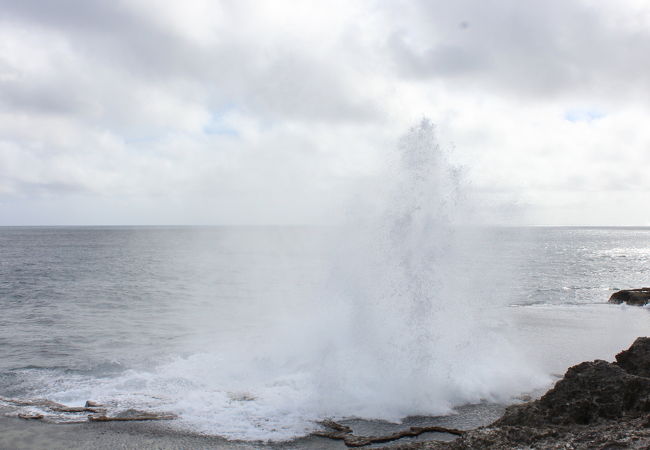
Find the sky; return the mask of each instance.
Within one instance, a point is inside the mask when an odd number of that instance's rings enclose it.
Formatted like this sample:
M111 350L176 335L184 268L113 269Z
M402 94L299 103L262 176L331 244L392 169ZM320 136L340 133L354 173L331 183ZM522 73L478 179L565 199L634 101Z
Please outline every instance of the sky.
M650 6L646 1L572 0L408 0L309 1L193 0L174 1L0 0L0 225L113 225L124 224L267 225L338 223L355 201L371 198L400 136L425 116L436 124L440 145L451 152L454 163L463 167L464 179L482 222L507 225L650 225L650 176Z

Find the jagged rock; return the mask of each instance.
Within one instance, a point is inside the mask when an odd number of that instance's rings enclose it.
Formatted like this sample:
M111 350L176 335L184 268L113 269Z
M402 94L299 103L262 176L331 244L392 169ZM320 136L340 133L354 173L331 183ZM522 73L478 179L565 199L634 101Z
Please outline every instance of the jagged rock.
M644 377L650 378L650 338L646 337L638 337L630 348L616 355L616 364L622 368L628 373Z
M509 407L502 418L497 421L494 425L529 426L588 424L604 420L618 419L625 415L636 415L650 412L650 379L627 373L622 367L601 360L590 362L584 362L570 368L562 379L540 399L534 402Z
M410 443L391 447L391 450L402 449L448 449L465 450L478 448L485 449L507 449L511 448L534 449L609 449L622 448L645 449L650 448L650 338L642 337L637 339L629 349L618 354L615 364L600 360L581 363L568 369L564 377L550 390L538 400L507 408L504 416L491 425L463 433L456 441L449 443L431 441Z
M629 349L618 354L616 364L600 360L581 363L568 369L565 375L556 385L537 401L509 407L502 418L493 425L530 426L588 424L605 420L617 419L626 416L634 417L650 412L650 338L638 338Z
M629 305L638 306L643 306L650 303L650 288L645 287L643 288L634 289L626 290L621 290L614 293L610 296L609 303L613 303L618 304L625 303Z
M621 421L609 421L598 425L565 427L546 427L542 428L524 427L483 427L465 434L454 442L437 442L433 441L417 442L388 447L385 450L464 450L487 449L502 450L511 449L560 450L572 449L579 450L649 449L650 443L650 430L643 425L645 419L638 418Z

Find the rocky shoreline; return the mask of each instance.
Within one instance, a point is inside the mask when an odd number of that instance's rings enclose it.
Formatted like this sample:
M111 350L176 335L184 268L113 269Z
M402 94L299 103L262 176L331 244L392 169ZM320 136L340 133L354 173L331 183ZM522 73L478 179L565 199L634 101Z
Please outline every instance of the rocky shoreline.
M466 432L453 442L416 442L389 447L393 449L409 450L420 449L448 449L459 450L483 448L488 449L646 449L650 447L650 337L638 337L630 348L616 355L616 361L612 363L601 360L580 363L568 369L563 378L556 383L554 387L538 400L508 407L503 417L490 425Z
M230 441L220 438L181 433L156 424L157 420L172 419L171 414L153 418L150 412L129 410L122 412L111 407L90 402L82 407L72 407L49 401L0 399L9 404L38 407L40 413L19 415L23 420L2 417L3 437L0 441L1 448L106 448L221 448L295 450L355 447L397 449L591 449L650 448L650 337L637 338L629 349L618 354L614 363L598 360L576 364L541 399L508 407L502 417L488 425L475 428L499 417L504 409L472 424L451 421L413 422L398 428L368 428L345 422L363 435L359 436L350 427L332 422L322 422L323 430L298 440L279 443ZM589 358L608 358L637 336L648 334L643 300L636 303L639 307L609 308L604 306L597 317L606 312L601 320L588 320L589 342L601 350ZM563 325L570 334L553 332L551 342L554 347L571 345L582 350L585 339L578 336L579 327ZM79 416L79 423L68 423L64 426L46 423L48 411ZM551 373L559 373L568 366L585 358L585 352L573 357ZM538 326L546 330L548 321L557 319L557 315L545 316ZM615 322L620 324L618 333L600 332ZM648 288L627 291L643 297ZM622 293L611 303L619 303ZM623 315L615 319L614 311ZM635 319L643 319L633 327ZM585 315L574 319L584 321Z

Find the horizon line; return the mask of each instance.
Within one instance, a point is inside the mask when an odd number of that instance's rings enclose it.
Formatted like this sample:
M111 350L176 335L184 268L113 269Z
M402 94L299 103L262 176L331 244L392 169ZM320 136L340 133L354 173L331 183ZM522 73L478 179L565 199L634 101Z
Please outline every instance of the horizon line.
M345 224L19 224L6 225L0 224L0 228L118 228L122 227L145 228L267 228L271 227L276 228L320 228L343 227L348 226ZM511 228L650 228L650 225L594 225L590 224L578 225L574 224L568 225L538 224L530 225L532 224L513 225L509 224L479 224L469 225L464 224L456 226L469 228L474 227Z

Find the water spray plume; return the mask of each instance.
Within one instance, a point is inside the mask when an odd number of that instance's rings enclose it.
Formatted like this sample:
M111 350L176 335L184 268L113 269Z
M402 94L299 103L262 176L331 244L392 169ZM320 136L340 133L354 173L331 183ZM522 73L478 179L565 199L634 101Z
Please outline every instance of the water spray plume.
M508 309L499 307L505 301L484 287L496 281L489 267L496 258L494 241L487 246L480 229L460 226L459 211L467 210L472 201L458 167L451 163L452 154L438 143L434 124L424 119L401 139L372 198L373 209L359 203L353 206L359 219L324 239L333 251L325 257L324 281L303 290L280 289L274 294L267 291L268 279L249 277L246 287L260 286L260 300L246 298L250 304L218 303L212 310L199 307L190 321L197 327L205 321L210 333L187 348L186 357L175 356L149 370L126 370L115 376L45 372L37 395L70 405L83 404L88 398L126 408L172 411L180 417L169 425L240 440L285 440L314 431L319 420L355 417L396 421L410 415L435 415L451 413L454 407L483 400L505 400L549 381L534 371L508 339L508 329L500 324ZM287 271L285 282L287 287L301 284L295 271ZM250 245L250 234L244 233L234 245ZM235 327L221 320L224 313L233 318ZM498 276L509 276L503 269Z
M338 338L326 352L321 371L324 404L339 416L352 415L373 418L398 419L407 415L449 413L453 407L468 402L503 399L539 381L504 336L489 329L482 320L484 304L494 305L494 300L478 296L476 291L481 269L467 264L482 250L476 229L468 230L458 225L458 210L466 210L471 199L463 189L461 170L450 162L450 154L437 142L435 126L425 118L401 139L390 169L384 180L384 196L376 213L365 219L339 241L349 243L343 247L324 302L335 303L332 309L346 328L336 328Z

